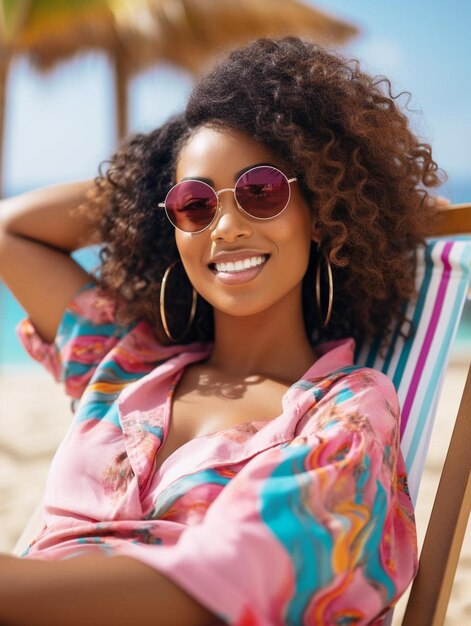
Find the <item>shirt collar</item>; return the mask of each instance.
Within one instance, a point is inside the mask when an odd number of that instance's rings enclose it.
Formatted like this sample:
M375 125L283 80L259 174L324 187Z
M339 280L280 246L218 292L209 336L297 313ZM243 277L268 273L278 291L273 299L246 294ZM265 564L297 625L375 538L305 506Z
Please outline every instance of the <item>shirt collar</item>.
M313 381L321 380L326 392L338 377L330 377L335 371L352 365L355 343L353 337L320 343L314 349L318 358L297 382L286 391L282 399L282 413L266 425L250 439L239 445L224 446L224 455L219 448L212 452L208 446L218 444L218 438L207 439L205 446L196 446L191 462L192 471L211 467L215 458L227 465L238 463L275 445L291 441L295 435L297 424L307 410L318 401L318 396L312 390L318 386ZM161 442L159 436L154 436L153 431L146 426L147 422L154 424L154 418L159 418L161 409L155 405L156 382L167 379L164 390L168 401L168 380L174 380L183 367L190 363L202 360L210 354L212 344L188 344L184 351L157 367L149 374L128 386L121 394L118 403L121 423L127 452L134 470L138 478L139 487L144 490L150 475L155 454ZM175 451L171 473L167 462L165 484L169 484L184 467L188 474L188 453L191 442L183 449ZM183 465L174 462L180 458ZM153 440L149 444L149 437Z
M336 370L353 365L354 361L355 341L352 337L323 342L314 347L314 351L318 357L298 381L293 384L287 391L283 399L283 405L293 403L292 392L296 395L302 382L323 379ZM132 384L122 392L123 399L138 389L155 380L173 375L183 367L191 363L203 360L209 356L213 346L212 342L206 343L194 343L184 346L184 350L172 356L168 355L170 358L147 375Z

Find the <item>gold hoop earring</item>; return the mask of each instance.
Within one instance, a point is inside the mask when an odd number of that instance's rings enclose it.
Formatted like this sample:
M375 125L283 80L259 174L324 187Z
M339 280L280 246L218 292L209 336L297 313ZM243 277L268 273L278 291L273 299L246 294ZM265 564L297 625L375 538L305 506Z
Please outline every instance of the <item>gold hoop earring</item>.
M329 283L329 291L328 308L326 318L322 321L321 297L320 290L320 255L318 258L316 272L316 301L318 312L322 327L325 328L328 324L331 316L333 301L333 278L331 266L327 255L323 251L323 255L327 266L328 279Z
M197 291L192 287L193 294L192 295L192 302L189 322L188 323L183 333L180 337L176 338L173 337L169 329L166 318L165 309L165 291L168 278L169 275L174 266L181 260L177 259L168 266L164 274L161 285L160 294L160 314L164 330L168 338L175 343L181 340L188 332L193 322L196 313L197 297Z

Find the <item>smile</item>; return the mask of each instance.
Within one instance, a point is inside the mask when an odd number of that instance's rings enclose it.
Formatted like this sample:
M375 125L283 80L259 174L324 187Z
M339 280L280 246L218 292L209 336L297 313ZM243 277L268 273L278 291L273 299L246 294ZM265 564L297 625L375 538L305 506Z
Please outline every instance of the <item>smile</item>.
M244 259L233 262L221 263L210 264L215 268L217 272L238 272L246 270L252 267L255 267L263 264L267 259L269 255L264 255L260 256L254 256Z
M250 281L261 272L270 255L266 255L254 256L232 262L210 264L208 268L216 275L218 279L227 284L235 284Z

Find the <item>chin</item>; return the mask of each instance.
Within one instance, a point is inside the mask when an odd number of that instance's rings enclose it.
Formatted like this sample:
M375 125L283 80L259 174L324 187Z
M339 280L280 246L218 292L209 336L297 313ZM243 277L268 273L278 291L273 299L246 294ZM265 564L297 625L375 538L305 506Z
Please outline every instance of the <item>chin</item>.
M254 316L263 313L273 307L279 299L277 298L261 298L260 292L255 297L245 297L236 294L222 298L214 298L214 291L211 298L205 298L213 308L215 314L218 312L228 316L238 318Z

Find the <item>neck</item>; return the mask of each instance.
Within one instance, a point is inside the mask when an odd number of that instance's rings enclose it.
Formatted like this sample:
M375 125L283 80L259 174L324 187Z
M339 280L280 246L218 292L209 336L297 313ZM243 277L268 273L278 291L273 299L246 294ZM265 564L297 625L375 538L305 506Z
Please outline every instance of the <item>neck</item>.
M260 374L291 384L297 381L318 358L308 339L304 324L301 300L301 291L300 286L295 293L288 294L282 301L277 302L275 306L254 315L239 317L215 310L214 314L215 332L214 347L208 362L226 374L244 376Z

